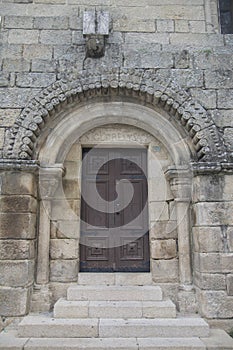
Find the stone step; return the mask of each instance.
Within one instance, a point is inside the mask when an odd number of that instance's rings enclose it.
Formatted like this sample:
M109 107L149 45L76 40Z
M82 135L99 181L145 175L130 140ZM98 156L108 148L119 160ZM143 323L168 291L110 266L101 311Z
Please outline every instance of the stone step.
M135 339L137 338L91 338L93 339L88 338L76 339L72 338L68 339L52 339L46 338L48 339L30 339L24 348L26 350L51 350L94 350L99 350L103 349L107 350L111 349L120 350L150 350L154 349L161 350L191 350L205 350L206 348L201 340L197 338L189 338L185 339L181 338L175 338L171 339L163 338Z
M95 285L84 286L80 285L76 285L74 286L70 286L67 291L67 300L100 301L146 301L158 301L162 300L162 291L160 287L156 286L125 286L113 285L109 286L107 285L103 286Z
M184 338L191 337L208 337L209 333L209 326L203 319L199 318L187 318L189 317L173 319L147 319L143 318L139 319L99 319L95 318L83 319L57 319L42 315L40 316L29 316L25 317L18 327L18 333L20 337L27 337L70 338L77 338L94 337L107 338L111 337L120 338L142 337L145 338L152 337L173 338L180 337Z
M137 286L144 285L151 285L153 284L152 277L151 273L86 273L82 272L78 274L78 285L139 285Z
M18 338L16 329L12 330L5 329L4 331L0 333L0 350L60 350L93 350L102 349L107 350L111 349L120 350L157 350L172 350L200 350L204 349L213 350L233 350L233 340L225 331L218 329L211 329L209 337L200 339L196 338L78 338L80 339L74 338ZM203 342L205 346L203 348Z
M54 317L57 318L117 318L174 318L176 317L176 307L171 300L159 301L89 301L68 301L64 299L59 299L54 306Z
M192 318L184 317L186 318L166 319L129 319L125 320L121 319L100 319L99 328L99 337L108 338L111 334L111 337L140 337L144 338L153 337L171 337L169 338L178 337L186 338L189 337L209 337L209 326L203 319L199 318Z

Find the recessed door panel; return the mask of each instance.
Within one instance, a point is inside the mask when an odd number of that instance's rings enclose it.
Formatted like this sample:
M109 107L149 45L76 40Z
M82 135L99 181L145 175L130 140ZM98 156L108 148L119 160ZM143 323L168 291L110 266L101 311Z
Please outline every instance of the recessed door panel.
M97 149L83 149L82 180L81 219L80 267L80 271L91 272L110 272L115 271L120 272L138 272L149 271L149 251L147 185L147 153L145 149Z

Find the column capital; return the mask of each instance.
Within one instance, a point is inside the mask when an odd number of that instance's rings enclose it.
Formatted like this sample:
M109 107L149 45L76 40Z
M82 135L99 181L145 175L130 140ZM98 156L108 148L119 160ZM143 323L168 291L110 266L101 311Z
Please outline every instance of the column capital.
M39 182L40 198L43 199L52 199L53 196L55 192L65 173L65 170L62 164L52 164L54 165L42 166L40 167L39 172Z
M189 167L187 166L169 166L165 172L165 175L170 184L171 190L174 196L176 201L181 202L189 202L191 201L192 179L192 173Z

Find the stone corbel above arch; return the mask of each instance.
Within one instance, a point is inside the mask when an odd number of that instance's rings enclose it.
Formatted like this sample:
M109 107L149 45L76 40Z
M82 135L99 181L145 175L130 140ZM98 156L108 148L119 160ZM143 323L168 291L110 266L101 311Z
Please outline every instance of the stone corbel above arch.
M85 71L75 74L61 76L59 80L44 89L34 98L29 102L15 122L13 126L7 133L6 142L4 146L4 158L29 160L34 158L35 146L38 137L42 134L47 122L55 117L59 111L73 105L77 108L79 104L87 102L91 100L110 96L112 100L117 97L132 99L132 102L144 104L152 108L156 106L165 111L170 119L183 128L190 137L194 148L196 152L196 160L204 162L222 162L227 161L224 143L213 120L206 110L185 91L172 81L168 74L163 72L163 70L149 69L140 69L112 68L114 69L95 71Z

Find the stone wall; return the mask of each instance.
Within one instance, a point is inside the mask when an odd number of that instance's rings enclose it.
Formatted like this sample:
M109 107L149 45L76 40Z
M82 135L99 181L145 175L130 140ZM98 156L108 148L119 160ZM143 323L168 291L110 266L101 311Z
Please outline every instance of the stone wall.
M0 36L2 44L0 55L0 157L6 157L9 140L8 132L18 117L26 119L28 102L35 98L30 108L36 116L38 106L44 97L42 90L69 75L77 76L79 71L86 70L92 74L101 68L103 72L114 67L130 75L134 68L149 74L139 82L150 90L150 68L154 70L163 82L158 100L165 91L171 89L166 82L171 80L172 87L179 96L180 107L184 107L186 97L198 103L190 112L194 119L202 107L212 119L210 124L216 129L225 151L223 163L195 165L193 174L192 239L193 276L198 298L199 312L208 319L220 319L229 321L232 317L233 291L233 271L232 267L233 249L232 195L233 121L233 88L232 69L233 35L220 35L217 0L203 0L123 1L101 0L90 1L74 0L1 0L0 4L1 26ZM3 302L1 312L2 316L18 316L28 312L31 292L34 281L38 225L39 220L36 189L38 164L33 165L33 170L23 162L16 163L1 159L0 250L1 267L0 295ZM73 226L69 229L74 236L68 241L62 234L62 225L70 225L69 218L61 220L62 207L59 201L53 205L53 212L58 222L56 226L51 225L50 266L51 289L55 299L64 292L58 292L60 283L74 283L78 267L78 249ZM156 257L154 263L161 275L156 282L174 284L178 282L177 267L177 257L179 246L176 230L172 229L174 216L168 224L166 220L156 223L152 236L152 257ZM110 15L110 33L105 39L105 55L97 60L86 56L86 43L83 33L83 11L95 9L108 11ZM64 165L67 169L64 188L69 202L74 211L78 210L79 193L75 193L74 159L70 152ZM182 128L186 124L185 118L179 123L173 120L173 115L181 115L164 100L160 100L158 109L162 116L169 110L169 120L186 139L191 150L195 149L195 137L191 138ZM31 143L36 142L32 159L37 159L41 145L37 138L39 131L35 128L25 141L31 148ZM41 122L45 138L57 122L49 124L46 120ZM174 202L172 198L166 201L167 212L172 213ZM55 121L60 109L64 108L67 101L52 111ZM141 101L137 103L146 104L142 90L135 98ZM174 274L174 279L162 280L168 271ZM192 161L196 162L199 156L193 151ZM17 129L11 129L12 134L17 133ZM128 99L132 98L133 93L128 93ZM215 149L208 151L215 155ZM65 281L63 271L67 271Z
M36 251L36 233L37 191L33 174L27 172L23 173L13 170L11 171L2 171L0 174L1 187L0 208L0 217L1 215L0 226L0 283L1 315L5 317L14 316L22 316L29 311L30 297L34 281L34 274Z

